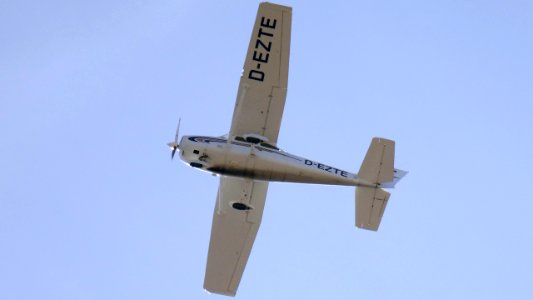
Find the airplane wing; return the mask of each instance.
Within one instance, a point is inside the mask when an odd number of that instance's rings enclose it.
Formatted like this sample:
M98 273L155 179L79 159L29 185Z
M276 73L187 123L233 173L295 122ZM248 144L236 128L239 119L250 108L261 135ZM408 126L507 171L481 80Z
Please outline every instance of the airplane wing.
M230 138L247 134L257 134L265 137L274 145L277 141L287 91L290 36L292 8L268 3L261 3L258 10L239 86L230 132ZM228 177L221 177L213 221L204 286L209 292L233 296L235 295L254 242L261 220L268 187L268 183Z
M268 182L260 182L237 178L227 177L221 177L213 219L206 273L203 287L210 292L232 296L235 295L261 221L268 186ZM239 210L233 207L233 203L242 203L251 208L247 210L243 209Z
M268 138L270 142L275 144L277 140L287 93L291 27L292 8L268 3L260 3L245 61L242 75L239 86L230 132L230 136L241 136L245 134L257 134Z

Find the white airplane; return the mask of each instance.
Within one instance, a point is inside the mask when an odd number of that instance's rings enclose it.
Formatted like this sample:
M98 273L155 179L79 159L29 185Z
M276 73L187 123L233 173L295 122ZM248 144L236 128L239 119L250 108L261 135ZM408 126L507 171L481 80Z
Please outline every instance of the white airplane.
M356 227L377 231L390 194L381 188L392 188L407 172L394 168L394 141L381 138L373 139L360 169L357 174L285 152L276 146L287 90L292 8L268 3L260 3L241 78L229 137L183 136L178 144L179 122L174 142L169 143L173 158L178 148L180 158L190 166L220 176L220 182L214 212L204 287L209 292L231 296L235 296L239 284L261 221L269 181L356 186Z

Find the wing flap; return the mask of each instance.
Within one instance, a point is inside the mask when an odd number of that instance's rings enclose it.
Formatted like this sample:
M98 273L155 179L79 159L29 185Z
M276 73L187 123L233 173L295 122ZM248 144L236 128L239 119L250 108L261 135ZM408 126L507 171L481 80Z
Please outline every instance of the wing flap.
M268 186L268 182L256 182L237 178L221 177L213 219L210 243L204 284L204 288L210 292L233 296L235 295L243 273L261 222ZM253 209L247 210L239 210L232 207L235 202L242 203Z

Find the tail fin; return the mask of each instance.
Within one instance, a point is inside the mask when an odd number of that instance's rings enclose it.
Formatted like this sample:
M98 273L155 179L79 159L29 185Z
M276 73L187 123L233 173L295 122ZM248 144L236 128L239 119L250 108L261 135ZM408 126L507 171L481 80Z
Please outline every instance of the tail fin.
M358 173L358 177L372 184L376 184L376 187L360 186L356 188L356 226L360 228L376 231L378 230L380 223L390 195L390 193L380 188L393 188L398 181L408 173L398 169L394 169L394 161L395 143L394 141L381 138L373 138L364 160Z
M387 182L393 182L394 178L394 160L395 142L391 140L380 138L373 138L364 160L358 173L358 177L372 183L380 184Z

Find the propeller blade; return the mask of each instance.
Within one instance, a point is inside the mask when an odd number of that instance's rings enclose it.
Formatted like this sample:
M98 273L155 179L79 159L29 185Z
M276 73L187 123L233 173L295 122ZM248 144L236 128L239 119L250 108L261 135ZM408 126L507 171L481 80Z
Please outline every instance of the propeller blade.
M176 151L178 148L176 147L174 147L171 154L171 159L173 159L175 155Z
M173 159L177 150L179 147L178 141L179 139L179 132L181 120L181 118L179 118L178 124L177 126L175 138L173 142L170 142L166 144L172 149L171 155L171 159Z
M166 144L170 147L171 151L172 150L171 154L171 158L172 160L174 156L178 148L179 148L177 144L173 142L170 142Z
M179 146L178 144L179 132L181 120L181 118L179 118L179 119L176 132L174 143Z

